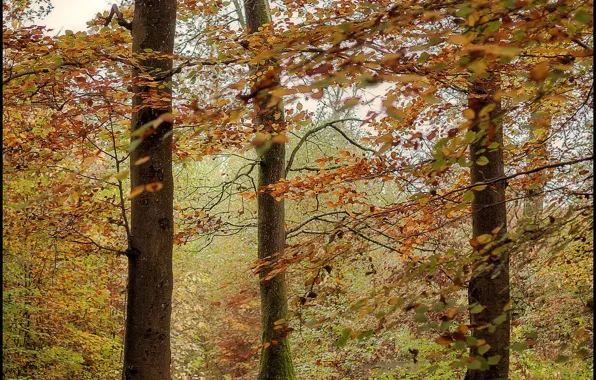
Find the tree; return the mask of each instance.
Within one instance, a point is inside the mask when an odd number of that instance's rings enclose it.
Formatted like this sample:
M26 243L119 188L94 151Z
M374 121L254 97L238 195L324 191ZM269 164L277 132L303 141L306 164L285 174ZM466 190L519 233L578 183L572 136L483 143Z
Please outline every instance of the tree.
M499 240L505 236L507 231L507 212L505 200L506 181L500 180L476 191L472 203L473 245L478 256L468 288L469 304L485 308L478 312L470 311L473 338L484 340L490 349L484 352L489 356L498 356L501 360L487 369L468 369L465 380L480 379L509 379L509 361L510 325L507 305L510 300L509 292L509 259L506 251L493 249L482 249L489 240ZM503 146L503 133L500 101L494 99L498 88L495 74L490 74L487 79L478 79L472 83L468 100L469 109L474 112L472 129L477 135L474 141L470 144L471 168L470 172L472 184L480 184L504 177ZM482 355L479 347L471 346L471 354L478 357ZM488 327L498 318L503 315L507 317L494 327Z
M258 259L265 261L267 266L260 274L262 339L263 347L261 353L258 380L296 379L287 336L288 330L284 322L288 314L286 282L284 273L278 273L272 276L268 275L278 259L284 254L285 232L284 200L275 198L268 187L285 178L285 130L282 103L280 102L270 107L271 96L266 88L257 94L254 105L256 114L255 123L263 128L262 133L274 135L259 147L263 150L260 155L258 182L259 190L257 197L258 211ZM247 25L250 33L255 33L269 21L268 10L265 0L248 0L244 2ZM254 72L265 71L259 81L270 78L276 83L277 77L273 76L273 61L266 61L265 65L256 65Z
M172 288L173 210L172 139L172 119L163 115L171 112L171 91L169 83L173 62L171 57L147 56L140 58L140 65L133 70L133 109L131 129L133 133L131 148L138 144L131 154L130 163L132 195L139 191L143 192L132 199L128 255L129 269L123 379L170 379L170 329ZM136 55L154 52L160 54L173 54L176 14L176 0L137 0L135 6L132 27L133 42L132 49ZM144 131L142 136L135 136L136 131ZM148 75L152 78L148 80L140 78ZM154 128L145 128L149 124Z

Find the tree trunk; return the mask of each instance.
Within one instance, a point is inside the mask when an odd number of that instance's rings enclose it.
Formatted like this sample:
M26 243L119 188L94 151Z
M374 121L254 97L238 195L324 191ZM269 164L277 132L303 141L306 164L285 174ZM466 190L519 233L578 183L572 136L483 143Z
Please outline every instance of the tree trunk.
M270 279L266 279L269 270L284 253L285 237L284 214L284 199L277 201L268 191L257 194L258 210L258 258L267 261L272 265L260 273L262 340L263 348L261 352L258 380L284 380L296 378L294 371L286 329L283 324L275 325L275 322L286 318L288 312L286 283L284 274L279 274ZM285 177L285 143L272 143L270 147L263 152L260 158L259 169L259 188L273 184ZM275 133L284 132L283 109L280 102L279 107L267 108L271 96L257 95L255 103L256 121L257 125L264 125L264 133ZM246 0L244 4L247 25L250 32L257 31L260 26L267 23L269 18L265 0ZM253 72L262 71L267 71L267 67L272 66L270 62L262 67L254 68Z
M538 225L544 210L544 192L545 186L543 173L537 173L529 177L539 182L533 188L526 190L526 198L524 202L523 217L532 221L533 224ZM545 146L547 141L551 124L551 115L545 111L536 111L537 117L531 122L536 126L547 131L536 139L536 143L541 145L528 153L527 161L530 166L533 164L537 166L548 164L548 152ZM529 131L528 141L532 141L532 131Z
M469 284L469 304L478 303L486 308L479 313L470 314L473 338L485 340L491 347L483 356L477 352L477 347L471 347L471 355L480 359L482 370L467 370L465 380L482 379L508 379L509 361L509 350L505 349L510 345L510 328L509 313L503 309L510 300L509 279L509 260L507 252L488 259L490 268L474 272ZM481 182L504 176L502 116L498 115L501 110L500 102L494 101L493 97L498 87L496 83L498 78L495 74L487 79L474 81L468 100L468 106L476 113L473 130L481 135L470 147L472 164L471 171L471 183ZM495 241L506 235L507 221L505 195L506 182L502 181L488 186L481 191L475 191L475 197L472 203L473 235L493 234L494 229L501 228L495 237ZM485 324L492 324L493 319L507 313L507 320L493 328L486 328ZM498 363L489 367L484 359L495 355L499 355L500 359ZM481 109L492 104L496 107L486 115ZM478 160L482 155L488 159L488 163L484 165L478 164ZM499 144L497 149L489 149L488 146L494 142Z
M132 199L131 212L131 233L128 252L128 286L123 379L155 380L170 379L170 330L172 290L173 210L172 141L172 124L164 122L145 137L132 153L130 158L131 188L159 182L164 186L157 191L146 191ZM156 53L173 54L176 12L176 0L135 0L133 25L133 53L143 54L150 49ZM154 82L157 87L152 87L138 79L139 70L134 69L132 131L172 110L171 89L165 85L172 77ZM153 58L139 61L144 71L155 77L172 69L172 58L160 59ZM136 160L149 156L151 160L140 165L135 165ZM167 98L167 100L148 100L151 94Z

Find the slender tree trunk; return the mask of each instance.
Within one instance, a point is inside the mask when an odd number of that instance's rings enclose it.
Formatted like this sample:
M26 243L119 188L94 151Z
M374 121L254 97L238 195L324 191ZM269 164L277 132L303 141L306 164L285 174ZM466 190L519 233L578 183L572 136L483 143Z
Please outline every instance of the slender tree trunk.
M286 318L288 312L286 283L284 274L279 274L270 279L266 279L269 269L260 273L261 315L263 348L261 352L258 380L284 380L296 378L294 371L286 329L283 324L275 326L275 322ZM284 199L277 201L268 192L258 193L257 199L258 207L258 258L269 262L272 267L284 252L285 238L284 213ZM259 172L259 188L273 184L285 177L285 143L272 143L269 149L265 150L260 157ZM255 102L256 124L264 126L264 133L277 133L285 131L282 105L268 109L270 96L258 95ZM259 27L268 22L269 18L265 0L246 0L244 4L247 25L250 32L257 31ZM269 64L256 68L252 71L267 71Z
M170 379L170 364L171 360L170 341L171 300L172 296L173 203L172 150L171 123L163 122L137 146L130 156L130 168L132 188L153 183L160 183L164 186L157 191L146 191L132 200L131 213L131 234L128 253L129 269L123 379L132 379L155 380ZM135 0L133 25L133 52L142 54L151 49L155 53L173 54L176 11L176 0ZM133 104L132 131L172 110L171 91L166 85L169 78L152 83L158 87L151 86L135 78ZM144 71L155 77L172 69L172 58L160 59L153 58L139 61ZM158 94L168 99L147 101L151 93ZM149 156L149 161L140 165L135 164L136 160ZM136 77L139 71L135 70L132 75Z
M526 190L526 198L524 202L523 216L532 220L534 224L538 223L544 211L544 197L543 193L545 188L544 177L543 173L537 173L531 177L539 182L533 188ZM539 113L537 118L533 120L533 124L546 130L545 134L536 139L538 141L547 139L551 123L551 115L545 111ZM548 160L548 152L545 146L546 142L544 143L528 154L527 160L531 165L535 161L543 162ZM529 131L528 141L532 141L532 132Z
M483 355L478 354L477 347L472 347L470 355L480 358L483 368L479 370L467 370L465 380L486 379L508 379L509 361L509 351L505 348L510 345L510 324L508 312L504 310L510 299L509 282L509 260L507 252L489 258L487 263L491 264L488 269L475 271L469 285L469 304L478 303L486 308L479 313L471 314L472 334L477 339L483 339L491 348ZM501 111L500 102L496 102L493 97L498 87L496 82L499 78L494 74L487 79L474 82L470 91L468 106L476 113L473 130L481 135L470 147L472 164L471 171L471 182L475 183L493 179L504 175L502 122L495 115ZM507 224L505 197L506 182L502 181L476 192L472 205L473 235L493 234L494 229L500 229L495 239L499 239L506 234ZM494 319L507 313L507 320L493 328L487 328L485 324L492 324ZM487 364L481 357L487 358L498 354L500 358L498 363L487 368ZM482 110L494 103L494 109L486 114ZM488 149L489 145L494 142L499 144L498 149ZM482 166L483 160L478 161L481 156L488 158L488 163Z

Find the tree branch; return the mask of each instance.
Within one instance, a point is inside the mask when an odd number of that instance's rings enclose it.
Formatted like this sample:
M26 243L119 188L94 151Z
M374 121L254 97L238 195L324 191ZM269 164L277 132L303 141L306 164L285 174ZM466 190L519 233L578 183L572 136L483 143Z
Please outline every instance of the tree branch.
M353 141L338 128L334 126L334 124L347 121L362 121L361 119L347 118L325 123L308 131L300 140L292 152L288 161L286 168L286 172L287 174L290 170L296 155L298 151L305 142L308 137L328 127L331 127L340 133L345 138L351 143L363 150L368 151L374 152L374 150L364 147Z
M118 24L119 25L123 27L132 32L132 27L133 23L126 20L123 15L120 11L117 5L113 4L110 11L109 15L105 20L105 26L108 26L113 18L114 14L117 16L117 20Z

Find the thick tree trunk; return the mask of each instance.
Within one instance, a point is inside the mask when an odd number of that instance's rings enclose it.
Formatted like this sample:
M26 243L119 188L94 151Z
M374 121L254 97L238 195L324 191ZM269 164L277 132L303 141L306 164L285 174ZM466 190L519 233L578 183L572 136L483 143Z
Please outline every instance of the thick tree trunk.
M263 348L261 352L258 380L284 380L296 378L292 361L289 344L283 324L276 326L275 322L286 318L288 312L285 276L281 273L270 279L266 279L269 270L264 270L260 275L262 338ZM285 238L284 213L284 199L277 201L267 191L258 194L257 198L258 208L258 258L269 262L272 267L284 252ZM259 173L259 188L273 184L285 177L285 143L274 143L260 156ZM282 107L267 108L271 96L257 96L255 101L256 123L264 126L264 133L275 133L285 131ZM246 0L244 4L247 25L250 32L257 31L259 27L268 22L268 12L265 0ZM256 68L252 71L267 71L267 64L262 67Z
M505 348L510 345L510 324L508 312L504 310L510 299L509 282L509 255L505 252L496 257L492 256L486 262L491 264L488 269L475 271L469 285L469 304L478 303L486 308L479 313L471 314L472 334L477 339L483 339L491 348L482 356L477 351L477 347L472 347L471 355L479 358L500 355L500 361L487 369L485 360L480 360L484 368L477 370L467 370L465 380L482 379L508 379L509 361L509 351ZM504 176L503 149L503 134L501 117L496 115L501 111L500 102L496 102L493 98L497 88L497 75L492 75L488 79L475 81L471 88L468 101L469 107L476 113L473 130L482 136L470 146L472 164L471 171L471 183L478 183ZM472 203L473 235L493 234L494 229L500 229L495 238L497 240L506 234L507 222L505 195L506 182L501 181L487 187L483 190L475 192L475 197ZM492 324L494 319L507 313L507 321L496 326L495 330L486 328L486 324ZM482 113L483 108L492 104L496 107L487 114ZM489 160L484 166L477 163L482 155ZM489 149L488 146L494 142L499 143L498 149Z
M131 213L131 236L128 254L129 271L123 378L127 380L132 379L155 380L170 379L170 330L172 290L173 210L172 143L172 124L164 122L149 135L144 137L139 146L131 153L130 168L132 188L156 182L164 185L159 191L146 191L132 200ZM173 54L176 12L176 0L136 0L133 23L133 53L143 54L150 49L155 53ZM164 85L169 78L155 82L156 89L137 79L133 86L134 95L133 102L132 131L171 111L171 90ZM139 62L144 71L155 77L172 69L172 59L146 59ZM165 95L168 100L148 101L150 92ZM150 157L149 161L140 165L134 165L137 160L146 156ZM135 77L140 71L134 70Z

